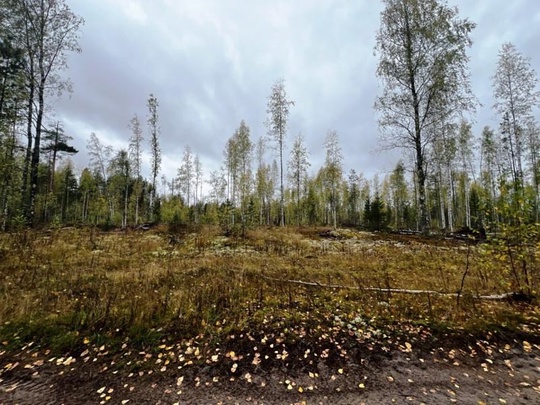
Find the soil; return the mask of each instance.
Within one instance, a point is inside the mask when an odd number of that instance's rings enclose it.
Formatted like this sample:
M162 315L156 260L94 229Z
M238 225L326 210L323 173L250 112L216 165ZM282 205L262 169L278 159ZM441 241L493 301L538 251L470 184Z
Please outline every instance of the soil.
M332 367L322 360L309 369L300 367L263 369L232 373L208 366L179 368L137 370L114 364L114 360L103 358L96 361L83 362L79 359L59 359L22 352L18 354L0 353L0 404L244 404L443 404L448 403L471 404L540 404L540 346L521 341L512 343L464 345L447 343L441 347L413 348L376 353Z

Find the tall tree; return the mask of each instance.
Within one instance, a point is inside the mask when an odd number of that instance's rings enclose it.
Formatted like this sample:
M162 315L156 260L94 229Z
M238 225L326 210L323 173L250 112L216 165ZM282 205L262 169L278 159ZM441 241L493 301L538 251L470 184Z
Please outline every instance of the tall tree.
M25 65L24 54L24 50L21 45L16 45L14 39L9 35L10 27L4 27L5 19L0 22L0 59L2 62L0 65L0 131L5 130L4 125L15 118L20 108L25 94L24 87L24 71ZM7 13L9 12L8 8L1 7L0 12Z
M266 163L264 158L266 146L265 145L265 138L260 137L257 142L255 147L256 159L256 165L257 165L255 177L255 187L259 205L259 225L268 224L270 219L269 212L270 201L267 198L269 187L273 187L272 181L270 176L271 172L271 167Z
M161 150L159 144L159 136L160 132L158 110L159 104L157 98L151 93L147 101L148 113L148 126L150 134L151 160L151 165L152 187L150 199L150 218L154 221L154 209L157 186L157 180L161 166Z
M376 100L375 107L381 113L379 124L383 133L382 141L389 148L404 148L414 151L418 199L420 211L420 226L425 233L429 228L429 219L426 198L426 150L431 141L437 134L437 126L445 122L450 122L464 111L473 108L474 104L469 82L467 49L472 43L468 35L476 25L466 19L462 20L458 18L458 10L447 6L443 0L383 0L385 7L381 14L381 25L377 35L376 49L380 56L377 73L384 86L383 92Z
M109 191L107 186L108 174L108 169L110 165L111 157L114 149L108 145L104 145L94 132L92 132L88 141L87 148L90 159L90 164L93 170L95 176L99 178L103 184L102 191L106 198L108 209L108 220L112 221L114 210L114 205Z
M194 181L194 158L193 154L189 145L186 145L184 149L181 166L178 170L178 181L179 189L183 195L184 203L188 208L191 204L191 200L193 188L192 186Z
M134 189L135 207L135 224L139 224L139 202L142 191L142 179L141 175L142 163L142 146L144 139L140 121L138 116L136 113L129 122L128 126L132 134L129 141L129 149L128 147L130 163L135 179Z
M472 144L473 138L471 124L466 121L462 121L459 128L457 147L461 165L461 173L463 188L463 199L462 197L464 214L464 225L471 228L471 209L470 205L471 185L471 175L474 180L474 174L472 162L473 158Z
M351 225L358 226L361 220L361 203L362 199L361 192L361 184L364 180L362 174L359 175L354 169L351 169L348 176L348 186L347 201L348 221Z
M198 154L194 157L194 197L195 215L195 219L197 223L199 220L198 204L202 197L203 172L203 168L202 163Z
M109 170L113 184L119 194L122 208L122 228L127 228L128 216L129 192L131 180L131 167L128 150L120 149L109 163Z
M497 183L502 180L503 173L502 168L502 162L500 138L489 126L483 128L480 140L480 177L483 188L486 190L489 196L487 199L487 208L490 213L491 224L498 225L498 214L496 208L496 203L498 195Z
M339 139L336 131L329 131L326 136L325 141L326 156L325 163L325 184L328 191L328 197L330 205L332 224L335 229L337 226L337 209L339 197L338 191L339 185L342 179L342 165L343 157L341 147L339 144Z
M267 104L267 113L269 116L267 123L269 137L276 143L279 155L280 191L280 226L285 226L284 203L284 188L283 159L287 129L287 123L289 115L290 106L294 105L294 101L288 100L285 88L284 79L279 79L272 87L271 92Z
M526 144L525 132L529 123L533 118L532 112L534 107L539 105L540 94L536 89L538 79L535 72L530 65L530 60L522 55L512 43L504 43L500 51L496 72L492 79L496 102L493 107L502 116L501 131L510 154L514 186L522 189L524 180L523 165Z
M217 205L220 202L224 201L226 198L226 180L224 174L223 175L224 170L219 171L215 170L209 173L209 178L207 181L210 187L210 196L213 203Z
M74 138L65 134L62 126L58 121L52 129L43 130L44 134L44 140L49 142L43 146L43 152L49 152L49 192L54 191L54 182L56 163L60 153L74 154L79 153L77 149L67 143Z
M19 205L15 191L18 186L16 169L20 166L18 162L18 127L21 117L24 113L23 107L25 98L24 69L24 50L21 45L16 45L8 23L8 18L0 18L0 142L0 229L5 230L8 224L10 208L17 209ZM0 7L0 14L6 16L11 12L7 4L3 3Z
M224 167L226 171L227 193L227 198L234 208L236 202L235 200L237 192L236 190L238 181L237 177L238 171L238 163L236 151L236 140L233 135L233 137L229 138L227 142L223 153L224 157ZM233 222L234 224L234 217Z
M25 53L26 80L28 88L27 97L27 136L28 140L25 164L23 168L23 195L26 195L28 170L30 171L30 184L28 198L25 205L25 215L29 223L33 224L35 200L38 190L38 168L40 160L41 138L45 108L45 101L48 90L60 91L66 88L65 83L60 77L59 73L67 67L67 52L80 52L78 41L79 30L83 23L83 19L72 12L64 0L10 0L9 4L15 12L10 15L14 18L12 25Z
M394 224L395 229L403 229L406 225L406 213L408 198L407 182L405 176L405 167L402 161L399 161L396 165L389 179L390 185L394 217Z
M238 199L240 204L240 208L242 225L245 229L246 221L246 211L248 203L248 197L251 191L252 185L252 159L254 146L250 138L250 130L243 120L233 136L235 149L234 152L236 156L235 160L237 163L236 167L237 173L235 177L238 183Z
M295 198L296 222L300 226L301 220L300 203L307 178L307 171L310 165L309 158L309 154L304 143L304 139L300 133L294 141L291 151L290 158L288 164L289 174L289 178L293 186L293 193Z
M537 123L533 118L528 123L526 130L526 136L528 145L531 176L532 184L534 192L534 217L536 222L539 222L540 218L540 129Z

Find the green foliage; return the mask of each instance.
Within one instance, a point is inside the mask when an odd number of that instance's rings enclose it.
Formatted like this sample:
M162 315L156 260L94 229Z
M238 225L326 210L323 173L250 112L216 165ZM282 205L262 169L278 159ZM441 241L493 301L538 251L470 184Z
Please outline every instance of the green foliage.
M376 195L374 199L370 201L369 197L365 202L364 213L364 226L368 229L374 231L379 231L387 229L389 222L389 215L388 211L379 195Z
M504 279L512 290L524 293L530 296L537 294L540 280L540 272L537 254L537 250L540 245L540 223L536 223L533 216L534 202L526 198L526 192L520 184L508 184L502 181L499 203L496 209L499 216L505 220L499 224L498 232L491 240L485 249L486 254L492 257L494 262L504 269Z

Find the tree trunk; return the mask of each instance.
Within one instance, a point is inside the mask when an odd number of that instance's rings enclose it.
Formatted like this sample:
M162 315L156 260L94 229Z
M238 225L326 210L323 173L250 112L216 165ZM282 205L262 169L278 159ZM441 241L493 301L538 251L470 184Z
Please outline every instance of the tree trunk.
M284 205L284 192L283 169L283 140L284 134L281 134L280 137L279 147L280 153L280 226L284 226L285 224Z
M27 219L29 210L28 189L28 172L30 167L30 163L32 155L33 135L32 125L33 123L33 112L35 92L35 84L33 80L33 62L30 60L30 74L31 78L29 81L29 88L27 112L27 126L26 130L27 142L26 151L23 165L21 189L21 198L23 205L24 215Z
M30 177L31 183L29 203L29 209L27 219L30 226L34 226L35 208L35 202L38 191L39 172L38 174L40 155L40 145L44 107L45 79L45 72L41 71L42 80L40 82L38 89L38 109L37 113L35 137L30 169ZM40 64L42 64L41 60Z

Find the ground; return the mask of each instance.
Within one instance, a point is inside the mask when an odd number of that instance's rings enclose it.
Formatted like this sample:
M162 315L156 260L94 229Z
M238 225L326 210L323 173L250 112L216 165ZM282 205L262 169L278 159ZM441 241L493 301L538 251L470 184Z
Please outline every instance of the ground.
M540 313L537 290L540 280L540 256L529 256L530 295L513 295L522 282L512 260L516 253L506 245L448 238L424 238L417 235L382 235L353 230L295 229L256 229L244 236L224 234L221 229L203 227L194 231L167 229L112 231L82 228L58 229L0 235L0 404L427 404L455 403L472 404L540 404Z
M21 353L3 361L3 374L0 386L0 403L5 404L197 404L434 404L452 403L473 404L531 404L540 402L540 346L526 342L505 345L478 341L476 345L461 349L451 349L447 342L441 347L427 351L414 347L368 356L357 362L350 362L335 370L320 362L314 372L281 368L227 375L218 374L210 367L197 367L182 369L127 371L114 365L110 358L103 357L94 362L78 358L48 358Z

